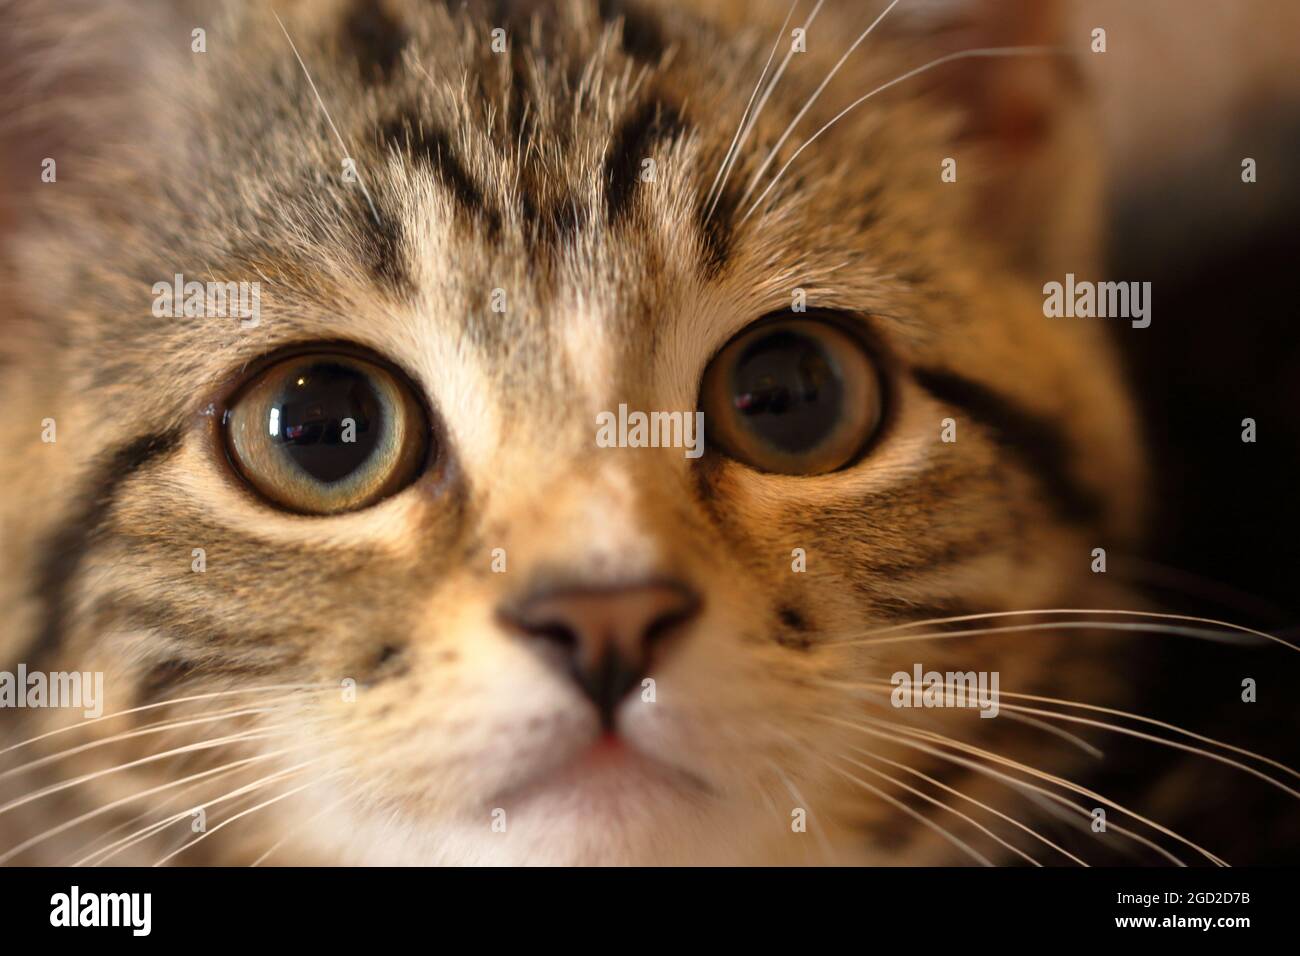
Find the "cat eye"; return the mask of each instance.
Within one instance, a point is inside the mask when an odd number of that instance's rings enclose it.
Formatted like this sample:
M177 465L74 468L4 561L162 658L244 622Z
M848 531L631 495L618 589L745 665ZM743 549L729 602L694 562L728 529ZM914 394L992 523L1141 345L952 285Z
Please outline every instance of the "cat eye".
M418 477L429 457L431 439L428 418L412 387L403 377L377 363L343 352L318 352L285 359L264 370L233 398L223 419L227 456L244 479L273 504L290 511L315 515L328 515L365 508L400 491Z
M815 475L836 471L853 462L864 451L881 424L883 405L882 385L874 360L857 338L832 319L811 315L762 321L742 332L722 349L705 372L700 399L710 443L732 457L761 471L795 475Z

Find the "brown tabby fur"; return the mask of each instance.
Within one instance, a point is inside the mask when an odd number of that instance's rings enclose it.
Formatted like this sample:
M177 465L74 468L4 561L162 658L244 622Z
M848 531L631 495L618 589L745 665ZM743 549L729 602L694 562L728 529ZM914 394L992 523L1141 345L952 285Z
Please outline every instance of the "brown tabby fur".
M1003 783L852 726L871 718L913 723L1057 773L1077 767L1069 742L1005 718L882 708L882 690L847 686L912 668L999 670L1003 690L1108 702L1119 696L1125 659L1098 635L1044 632L867 646L844 643L901 620L1026 608L1134 606L1090 568L1093 547L1124 548L1140 530L1142 471L1134 420L1098 321L1044 319L1040 285L1069 271L1094 276L1097 190L1085 96L1071 56L962 60L868 100L801 155L755 215L743 221L743 187L812 91L883 4L827 2L760 119L711 218L701 208L789 7L782 1L565 0L495 3L282 1L277 7L374 201L340 175L342 151L267 4L86 6L81 46L67 49L68 23L35 3L13 7L19 119L58 142L59 182L28 188L7 237L0 433L3 537L0 650L5 666L106 671L106 713L182 697L293 684L326 688L217 697L103 721L5 755L6 768L168 718L243 710L266 711L128 737L0 779L0 801L176 748L263 726L260 739L151 760L0 813L0 852L67 821L122 802L23 851L22 862L68 862L171 813L179 822L110 861L150 864L194 837L189 810L276 770L316 761L268 787L208 809L209 823L310 783L177 856L174 863L248 863L281 842L271 863L969 862L970 858L898 806L960 830L961 821L843 758L919 783L852 747L905 763L1027 822L1044 811ZM788 308L797 287L814 307L852 315L873 343L890 388L886 431L860 464L819 478L762 474L711 451L694 463L675 450L596 449L593 420L605 408L693 409L707 361L749 322ZM256 497L232 473L218 445L220 403L257 362L285 347L324 342L361 345L406 371L434 411L440 461L410 489L365 511L323 519L282 513ZM496 607L548 582L606 583L671 573L705 595L703 618L653 666L657 702L628 707L624 732L631 744L703 782L693 789L648 780L593 811L577 779L530 797L529 782L562 768L599 730L579 698L495 622ZM809 135L865 91L951 49L1062 41L1051 4L903 4L851 57L784 147L768 179ZM262 281L262 325L153 317L151 285L178 272L193 280ZM77 720L68 711L4 715L0 748ZM278 752L215 779L128 798L235 760ZM192 27L207 29L207 53L189 52ZM508 29L509 53L491 52L494 26ZM958 182L940 182L940 162L958 158ZM791 832L795 807L808 809L810 833ZM985 857L1014 862L1006 848L983 839ZM490 311L492 289L506 290L507 312ZM791 572L794 548L807 551L807 573ZM491 573L494 548L508 554L507 573ZM45 418L57 421L57 442L40 441ZM206 573L192 572L192 549L206 550ZM644 158L656 161L655 182L638 180ZM950 416L959 440L939 440Z

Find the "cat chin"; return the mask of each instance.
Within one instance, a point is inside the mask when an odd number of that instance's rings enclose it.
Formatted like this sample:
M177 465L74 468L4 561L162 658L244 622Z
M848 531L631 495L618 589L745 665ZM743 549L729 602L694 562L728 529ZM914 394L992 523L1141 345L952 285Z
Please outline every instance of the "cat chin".
M803 841L791 840L767 808L706 793L672 769L634 761L630 767L617 760L607 766L591 768L585 759L522 790L499 797L473 815L457 814L454 822L437 816L347 815L313 827L317 845L300 849L303 856L331 859L346 865L381 866L501 865L516 866L726 865L744 862L756 864L802 862Z
M506 833L484 833L482 827L441 825L365 834L358 831L338 855L341 863L380 866L621 866L766 864L798 862L775 841L764 841L760 831L771 830L771 821L746 810L700 814L687 807L664 806L642 819L602 819L569 812L554 813L552 808L540 804L534 809L518 811Z

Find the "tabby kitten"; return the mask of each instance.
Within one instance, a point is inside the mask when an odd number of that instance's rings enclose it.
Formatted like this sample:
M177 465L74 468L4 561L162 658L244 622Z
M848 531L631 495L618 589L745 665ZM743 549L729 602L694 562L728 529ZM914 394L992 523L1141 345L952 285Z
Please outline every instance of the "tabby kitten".
M1069 736L1016 708L1015 693L1101 702L1122 700L1124 654L1099 634L1042 627L1060 616L973 619L956 638L927 619L1028 609L1135 607L1095 566L1094 548L1124 549L1140 529L1142 470L1133 416L1099 320L1044 318L1042 284L1095 271L1098 180L1076 60L1088 38L1064 34L1056 4L622 0L439 3L432 0L9 5L14 143L25 180L7 221L3 366L3 656L7 670L104 673L103 719L63 707L6 711L0 741L0 856L11 862L70 863L1071 863L1059 833L1076 833L1094 859L1127 838L1087 826L1103 799L1033 774L1076 774L1085 758ZM1003 698L995 720L967 707L895 707L893 674L996 673ZM676 413L658 448L637 440L634 412ZM702 455L689 447L695 411L704 412ZM56 160L56 180L37 181L43 158ZM206 284L187 315L188 283Z

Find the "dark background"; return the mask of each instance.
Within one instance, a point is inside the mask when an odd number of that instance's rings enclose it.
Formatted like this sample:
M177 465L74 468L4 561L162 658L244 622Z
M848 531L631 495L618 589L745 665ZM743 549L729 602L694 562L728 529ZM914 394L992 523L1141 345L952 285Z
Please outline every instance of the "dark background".
M1264 203L1240 183L1240 151L1204 166L1170 173L1113 195L1108 279L1152 280L1153 322L1146 330L1113 327L1142 411L1152 464L1152 512L1145 554L1118 566L1168 609L1257 627L1300 645L1300 509L1295 505L1300 436L1300 311L1298 300L1300 186L1261 188ZM1231 645L1168 637L1150 642L1142 675L1144 712L1300 767L1300 655L1277 646ZM1117 791L1140 794L1140 781L1162 768L1172 771L1171 787L1196 790L1176 828L1235 863L1300 863L1300 816L1294 798L1232 769L1142 746L1141 756L1109 772ZM1297 171L1299 124L1271 130L1274 147L1261 175L1286 179ZM1240 683L1245 676L1258 681L1258 704L1240 702ZM1243 417L1257 422L1256 443L1241 442ZM1300 780L1273 772L1297 790Z

